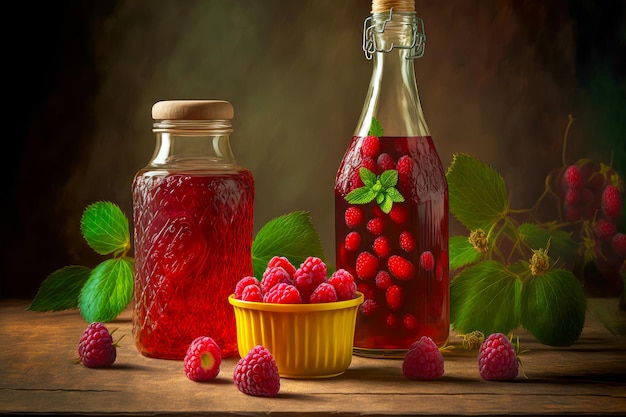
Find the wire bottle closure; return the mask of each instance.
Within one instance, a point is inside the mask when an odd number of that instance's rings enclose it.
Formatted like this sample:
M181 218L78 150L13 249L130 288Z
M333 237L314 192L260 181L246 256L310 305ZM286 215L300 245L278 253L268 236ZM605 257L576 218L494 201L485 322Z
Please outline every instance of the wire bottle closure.
M421 58L424 54L426 38L423 20L417 16L409 22L393 22L407 27L411 34L410 38L411 42L405 45L393 43L387 48L382 47L377 43L375 35L384 32L388 23L392 21L393 15L393 8L389 10L389 16L380 23L374 21L373 16L366 18L364 22L363 39L363 50L367 59L370 60L375 52L390 52L393 48L402 49L408 49L412 51L405 58L410 59Z

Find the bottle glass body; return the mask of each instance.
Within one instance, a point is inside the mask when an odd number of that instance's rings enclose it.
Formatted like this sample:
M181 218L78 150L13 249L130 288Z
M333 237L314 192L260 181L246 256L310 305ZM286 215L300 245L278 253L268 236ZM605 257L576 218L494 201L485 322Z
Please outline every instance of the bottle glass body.
M440 345L446 343L449 329L448 192L444 169L425 122L417 90L413 61L416 54L417 18L415 13L387 13L374 13L366 22L363 48L372 52L374 68L364 107L354 135L340 164L335 181L335 229L336 269L347 269L356 278L358 290L364 293L365 299L357 316L354 345L354 354L376 357L403 357L411 343L426 335ZM394 186L401 195L403 201L394 201L390 208L376 198L368 202L349 202L348 193L365 185L360 168L366 168L381 178L384 171L397 171L397 181ZM376 131L376 122L383 129Z
M240 278L252 274L251 248L253 231L254 180L250 171L236 164L230 148L229 136L232 131L230 120L194 121L156 121L154 127L157 143L153 157L149 164L137 173L132 186L133 201L135 257L135 275L133 332L137 348L144 356L167 359L183 359L189 345L197 336L210 336L218 343L224 357L237 355L236 327L233 310L226 300Z

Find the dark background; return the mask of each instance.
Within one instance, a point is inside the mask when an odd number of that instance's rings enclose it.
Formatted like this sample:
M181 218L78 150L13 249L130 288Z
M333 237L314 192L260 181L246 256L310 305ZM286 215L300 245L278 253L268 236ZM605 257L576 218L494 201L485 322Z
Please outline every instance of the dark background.
M83 208L100 199L114 202L132 217L130 187L135 172L146 164L154 148L150 111L152 104L162 99L215 98L231 100L235 108L233 147L238 161L254 173L256 185L255 230L271 218L296 210L309 210L321 238L329 262L334 262L333 235L333 183L336 169L356 125L372 72L361 48L363 21L369 14L370 2L365 0L143 0L73 1L16 3L4 21L15 19L21 30L4 35L5 90L11 98L4 121L7 204L3 205L0 298L31 298L48 274L71 263L92 266L103 260L86 245L78 229ZM561 165L561 146L569 114L576 118L569 136L568 161L587 156L612 164L624 175L626 164L626 2L613 0L483 1L465 0L438 2L416 0L418 15L424 20L427 39L425 56L415 62L418 84L427 122L446 168L456 152L467 152L485 161L501 173L510 189L512 207L530 207L541 193L546 172Z

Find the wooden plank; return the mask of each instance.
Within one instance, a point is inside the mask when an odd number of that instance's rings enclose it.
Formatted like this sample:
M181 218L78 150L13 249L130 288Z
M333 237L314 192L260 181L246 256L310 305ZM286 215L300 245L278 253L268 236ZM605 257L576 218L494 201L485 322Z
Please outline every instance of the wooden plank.
M231 380L237 358L227 358L216 381L200 383L189 381L182 371L182 362L145 358L134 348L131 330L131 310L126 311L115 321L106 325L111 329L117 328L116 337L123 336L116 363L110 369L89 369L74 362L78 340L86 325L78 311L39 313L25 311L26 302L5 300L0 303L0 333L3 338L3 347L0 351L0 413L69 414L155 414L248 415L252 414L289 415L511 415L626 415L626 337L610 334L593 315L589 314L582 336L576 344L565 349L541 345L525 332L519 331L522 348L529 350L521 356L526 376L511 382L487 382L479 378L476 362L477 351L463 350L460 337L452 335L450 340L455 349L444 354L446 374L440 380L426 382L408 380L401 375L401 360L383 360L355 357L346 373L338 377L320 380L281 379L281 392L274 398L259 398L247 396L238 391Z

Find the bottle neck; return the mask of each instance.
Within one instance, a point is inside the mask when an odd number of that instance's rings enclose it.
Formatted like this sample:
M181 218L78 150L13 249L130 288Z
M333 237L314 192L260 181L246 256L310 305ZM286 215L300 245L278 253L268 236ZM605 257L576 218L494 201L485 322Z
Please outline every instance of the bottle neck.
M384 136L429 136L429 131L424 118L415 77L414 59L423 55L424 37L420 30L421 21L414 12L398 13L376 13L366 20L364 28L364 50L367 57L373 57L373 71L363 110L355 134L359 136L367 136L372 118L378 119L384 130Z
M226 170L231 169L237 164L230 145L230 135L233 130L230 120L159 120L154 123L153 127L156 137L156 145L154 153L148 165L149 168L190 170Z

